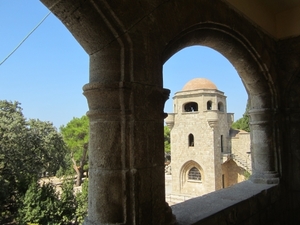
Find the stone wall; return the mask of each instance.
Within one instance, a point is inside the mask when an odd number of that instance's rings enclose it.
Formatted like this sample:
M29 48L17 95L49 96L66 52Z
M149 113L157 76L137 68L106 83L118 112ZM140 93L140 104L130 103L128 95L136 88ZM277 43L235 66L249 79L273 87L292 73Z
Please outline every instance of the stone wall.
M222 164L222 172L224 176L224 188L225 188L229 187L238 183L246 180L249 176L247 178L247 174L246 170L239 166L231 159Z
M231 152L235 161L238 165L239 166L244 168L250 172L252 171L251 146L250 133L240 130L232 130L230 131L231 135Z

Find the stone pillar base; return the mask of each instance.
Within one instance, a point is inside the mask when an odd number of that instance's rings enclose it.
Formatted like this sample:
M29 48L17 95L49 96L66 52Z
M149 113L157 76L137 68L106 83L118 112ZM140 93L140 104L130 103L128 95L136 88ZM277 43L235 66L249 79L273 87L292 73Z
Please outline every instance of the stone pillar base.
M253 183L268 184L278 184L280 180L279 177L278 173L274 172L268 172L270 173L260 174L253 174L250 178L250 179Z

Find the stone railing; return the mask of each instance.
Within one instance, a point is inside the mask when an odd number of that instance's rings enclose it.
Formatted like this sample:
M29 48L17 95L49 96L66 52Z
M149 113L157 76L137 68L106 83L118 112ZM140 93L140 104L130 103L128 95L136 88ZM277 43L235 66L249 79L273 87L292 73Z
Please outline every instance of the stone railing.
M179 225L186 225L195 224L199 225L218 224L265 224L264 221L269 221L269 224L277 224L279 214L274 213L278 211L279 203L279 185L269 184L257 184L250 181L245 181L228 188L219 190L212 193L188 200L178 204L171 206L173 212ZM266 214L267 211L271 213Z

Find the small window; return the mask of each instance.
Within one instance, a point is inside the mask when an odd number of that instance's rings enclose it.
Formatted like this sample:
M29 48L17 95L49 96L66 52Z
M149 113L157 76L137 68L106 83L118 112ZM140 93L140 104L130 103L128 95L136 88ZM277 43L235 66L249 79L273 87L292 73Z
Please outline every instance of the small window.
M188 139L189 143L189 147L194 147L194 135L193 134L189 134Z
M198 111L198 104L195 102L188 102L190 103L186 103L183 108L184 110L184 112L194 112Z
M188 179L191 180L196 180L200 181L201 179L201 174L199 170L195 167L193 167L189 170L188 175Z
M208 101L207 104L207 110L212 110L212 101Z
M224 152L223 145L223 135L221 135L220 140L221 144L220 142L221 146L221 152L223 153Z
M224 112L224 104L221 102L219 102L218 105L218 110L222 112Z

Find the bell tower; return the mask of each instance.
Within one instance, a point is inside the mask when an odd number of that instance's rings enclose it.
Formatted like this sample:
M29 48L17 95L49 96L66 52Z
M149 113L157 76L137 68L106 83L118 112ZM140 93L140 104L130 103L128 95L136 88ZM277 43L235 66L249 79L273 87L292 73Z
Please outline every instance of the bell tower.
M176 93L173 98L174 112L169 114L165 121L171 130L171 148L172 160L171 164L172 168L172 195L177 196L188 195L197 196L205 194L222 188L222 170L221 166L223 153L230 152L229 145L229 131L231 122L227 121L232 118L231 114L227 114L226 105L226 97L223 92L219 91L214 83L204 78L197 78L190 81L184 86L182 90Z

